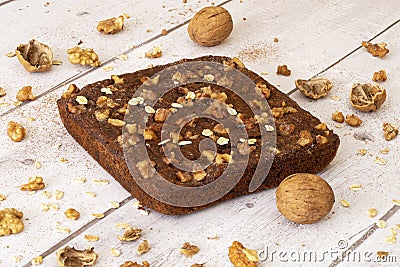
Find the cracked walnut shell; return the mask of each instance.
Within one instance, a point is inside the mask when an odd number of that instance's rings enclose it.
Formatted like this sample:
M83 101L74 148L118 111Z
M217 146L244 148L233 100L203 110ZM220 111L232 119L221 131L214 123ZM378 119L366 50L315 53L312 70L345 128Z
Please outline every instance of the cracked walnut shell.
M303 80L299 79L294 82L296 86L303 95L312 99L318 99L325 96L329 93L333 86L333 83L329 80L325 78L322 78L318 77L316 78L312 78L309 80Z
M6 208L2 210L0 210L0 236L6 236L11 234L15 234L20 232L24 230L24 225L21 219L23 217L23 213L13 208Z
M27 71L32 72L43 72L47 71L51 68L52 64L53 57L53 53L50 47L33 39L27 44L21 44L17 47L15 52L17 57L19 61L24 67Z
M57 260L58 264L62 267L81 267L94 265L98 257L99 256L95 253L93 248L89 248L84 250L78 250L72 247L66 246L65 248L58 250L56 254L57 256Z
M370 111L375 111L380 108L381 105L385 102L386 98L386 90L378 84L373 85L368 83L364 84L357 83L352 86L350 97L350 102L353 107L359 110L367 112Z
M278 210L290 221L301 224L311 224L320 220L328 214L332 208L335 200L334 193L329 184L323 179L317 175L304 173L298 173L289 176L283 180L276 190L276 202Z
M100 21L99 22L97 26L97 30L101 33L106 34L114 34L121 31L123 29L124 23L124 16L120 15L122 16L120 16L116 18L114 17L106 20Z
M256 250L253 250L245 248L241 243L237 241L233 241L232 245L229 248L228 256L231 262L233 263L234 267L257 267L257 263L255 262L259 261L259 258Z
M232 18L228 11L221 7L210 6L202 9L198 12L195 15L190 21L188 27L188 33L191 39L197 43L203 46L214 46L219 44L229 36L232 31L233 27L233 23Z

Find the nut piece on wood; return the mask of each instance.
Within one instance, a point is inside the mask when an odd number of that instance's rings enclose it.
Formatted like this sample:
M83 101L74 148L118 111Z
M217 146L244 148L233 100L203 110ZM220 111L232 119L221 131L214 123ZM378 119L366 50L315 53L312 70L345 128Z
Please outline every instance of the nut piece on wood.
M291 75L291 71L292 70L288 69L287 65L278 65L276 74L285 76L289 76Z
M23 217L23 213L13 208L6 208L2 210L0 210L0 236L6 236L11 234L15 234L20 232L24 230L24 225L21 219Z
M37 98L33 95L32 88L31 86L24 86L17 92L16 99L19 101L31 101L36 99Z
M140 264L136 262L131 261L127 261L123 264L119 266L122 267L150 267L150 265L147 261L143 261L142 264Z
M233 241L232 245L229 248L228 257L235 267L240 267L244 266L249 267L257 267L257 263L259 260L259 258L256 250L248 249L244 247L241 243L237 241Z
M114 34L121 31L123 29L124 23L124 16L120 15L122 16L120 16L116 18L114 17L106 20L100 21L99 22L97 26L97 30L101 33L106 34Z
M294 82L296 86L303 95L312 99L317 99L325 96L329 93L333 86L333 83L329 80L325 78L321 78L319 77L317 78L312 78L309 80L303 80L299 79Z
M56 254L57 256L57 260L58 264L62 267L68 267L72 266L77 267L81 267L94 265L98 257L99 256L95 253L93 248L88 248L84 250L78 250L72 247L66 246L65 248L58 250Z
M365 84L356 83L352 87L350 97L350 102L353 107L359 110L367 112L371 111L375 111L380 108L381 105L385 102L386 98L386 90L379 85Z
M17 47L15 52L18 59L20 63L24 66L27 71L32 72L43 72L47 71L51 68L52 64L53 57L53 53L50 47L37 41L33 39L27 44L21 44Z
M372 43L366 41L362 41L362 46L367 49L367 51L375 57L384 57L388 52L389 54L389 50L386 48L387 44L385 43L372 44Z
M374 72L372 79L373 81L378 82L382 82L387 80L387 75L385 70L379 70L378 72Z
M97 67L101 66L101 63L98 57L98 56L94 50L90 48L83 49L77 46L74 47L67 50L68 58L69 61L73 64L80 64L84 66L89 65L93 67Z
M188 33L191 39L197 43L203 46L214 46L219 44L229 36L233 28L233 23L232 18L228 11L221 7L210 6L202 9L198 12L194 16L189 23L188 28Z
M383 128L385 140L389 141L394 139L397 135L399 131L398 129L395 125L388 123L383 123Z
M353 127L357 127L361 125L362 124L362 120L360 118L353 114L349 115L346 115L345 122L349 125Z
M328 214L332 208L335 200L333 190L327 182L317 175L304 173L297 173L289 176L282 181L276 191L276 201L277 207L281 214L291 221L300 224L311 224L320 220Z
M345 119L344 120L344 116L343 113L339 111L336 111L332 113L332 120L340 123L343 123Z
M26 135L26 131L24 127L20 124L13 121L10 121L8 124L7 133L11 140L15 142L19 142L23 140L24 139Z

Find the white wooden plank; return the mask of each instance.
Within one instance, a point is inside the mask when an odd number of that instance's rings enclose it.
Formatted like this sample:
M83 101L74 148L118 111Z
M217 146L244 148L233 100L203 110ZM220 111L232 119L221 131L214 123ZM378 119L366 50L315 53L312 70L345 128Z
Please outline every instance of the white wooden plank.
M0 22L2 26L2 36L7 37L0 40L0 63L3 77L12 77L12 79L2 79L0 86L7 90L7 95L1 99L0 111L2 113L13 107L12 103L16 101L15 96L18 90L24 86L31 85L35 95L39 95L67 79L82 72L88 71L90 67L72 65L68 60L66 51L82 41L82 48L93 48L99 56L99 60L103 62L128 50L134 45L138 45L143 42L161 34L162 29L170 29L183 22L193 16L193 12L204 6L209 5L209 1L190 1L186 5L179 1L170 1L163 3L151 3L141 0L139 1L125 1L121 2L111 1L94 2L90 1L71 1L51 2L47 5L40 1L16 1L0 7ZM28 73L20 64L16 58L9 58L4 55L13 50L20 44L27 43L30 39L35 39L48 45L53 49L55 59L60 60L64 63L59 66L53 66L49 72L43 73ZM125 20L125 26L124 30L114 35L105 36L96 30L98 21L121 15L125 13L132 17ZM14 25L21 25L17 29ZM224 1L215 1L216 4Z

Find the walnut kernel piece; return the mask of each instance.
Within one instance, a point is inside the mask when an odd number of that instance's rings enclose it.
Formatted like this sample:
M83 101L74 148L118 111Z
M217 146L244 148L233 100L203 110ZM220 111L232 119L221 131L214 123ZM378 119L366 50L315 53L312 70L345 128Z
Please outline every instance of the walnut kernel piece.
M229 36L233 29L233 23L232 18L228 11L221 7L209 6L202 9L196 13L194 17L190 21L187 30L190 38L195 42L203 46L214 46L219 44L223 41Z
M6 208L2 210L0 210L0 236L6 236L11 234L15 234L20 232L24 230L24 225L21 219L23 217L23 213L13 208Z
M120 15L122 16L120 16L116 18L114 17L106 20L100 21L99 22L97 26L97 30L101 33L106 34L114 34L121 31L123 29L124 23L124 16Z
M168 116L170 112L170 109L160 108L158 109L157 109L154 116L154 120L157 122L164 122Z
M280 75L289 76L291 75L291 70L288 69L287 65L278 65L276 74Z
M318 99L325 96L329 93L333 86L333 83L329 80L325 78L317 77L316 78L312 78L309 80L303 80L299 79L294 82L296 86L303 95L312 99Z
M300 137L297 142L297 144L303 147L311 145L313 143L314 139L309 131L305 130L302 130L300 133Z
M120 236L116 237L121 241L123 241L127 242L136 240L140 238L142 231L142 229L138 228L133 228L135 227L128 226L125 231L123 235L124 236Z
M394 139L397 135L399 131L398 129L395 125L388 123L383 123L383 128L385 140L389 141Z
M353 127L357 127L361 125L362 124L362 120L360 118L353 114L349 115L346 115L346 117L345 122L349 125Z
M372 43L366 41L362 41L362 46L368 50L366 51L370 53L375 57L384 57L388 52L389 54L389 50L386 48L387 44L385 43L372 44Z
M99 240L99 236L95 235L91 235L87 234L83 236L85 237L84 238L89 242L97 242Z
M143 240L138 246L136 250L137 254L140 255L141 255L148 252L150 249L151 248L147 240Z
M270 98L270 94L271 94L270 90L266 85L261 83L257 83L255 88L255 92L259 95L263 95L266 99L269 99Z
M4 88L0 87L0 98L6 95L6 92Z
M71 97L72 95L73 94L78 92L79 90L75 84L70 84L67 90L63 93L62 98L66 99Z
M97 120L101 122L106 120L108 119L110 114L110 110L108 109L106 109L102 111L98 110L97 109L94 113Z
M371 218L377 217L375 216L379 213L378 212L375 208L372 208L368 209L368 216Z
M33 95L32 91L32 87L30 86L24 86L17 92L16 99L19 101L29 101L34 100L37 98Z
M180 249L180 253L184 254L187 257L191 257L196 254L200 251L199 247L195 246L196 245L192 245L188 242L185 242Z
M38 257L34 257L31 261L31 264L34 265L39 265L43 263L43 257L41 256L36 256Z
M245 248L239 241L233 241L232 245L229 248L228 252L228 256L231 262L233 263L234 267L244 267L242 266L251 267L257 267L257 263L259 260L256 250L253 250Z
M156 46L154 46L153 49L148 52L145 53L145 57L150 58L158 58L162 57L162 52L160 47Z
M356 83L352 87L350 97L350 102L353 107L359 110L368 112L369 111L375 111L380 108L381 105L385 102L386 98L386 90L379 85L365 84Z
M279 125L279 133L284 136L289 136L293 133L295 129L295 125L293 124L284 124L286 123Z
M90 266L94 265L98 257L98 255L94 252L94 248L88 248L84 250L78 250L72 247L66 246L65 248L58 250L56 254L57 256L57 260L58 264L62 267L74 266L79 267Z
M122 267L150 267L150 265L147 261L143 261L142 264L138 264L140 263L129 261L127 261L123 264L119 266Z
M27 71L32 72L44 72L49 70L52 65L53 53L50 47L37 41L33 39L27 44L21 44L16 48L15 52L17 57L19 61L24 67Z
M126 122L118 119L114 119L108 118L107 122L111 125L117 127L121 127L125 126L126 123L124 123Z
M26 131L24 127L20 124L13 121L10 121L8 124L7 133L11 140L15 142L19 142L23 140L24 139L26 135Z
M176 175L179 180L184 183L190 182L193 178L191 174L186 172L178 171L177 171Z
M374 72L372 79L373 81L378 82L382 82L387 80L387 75L385 70L379 70L378 72Z
M67 218L69 218L73 220L77 220L80 216L80 214L77 210L72 208L68 208L64 213L65 214Z
M344 116L343 113L339 111L336 111L332 113L332 120L340 123L343 123L345 119L344 120Z
M40 190L45 188L45 184L42 177L32 177L27 184L22 185L20 188L21 191L35 191Z
M98 56L93 49L89 48L83 49L77 46L74 47L67 50L68 56L69 61L73 64L89 65L95 67L101 66L101 62L99 60Z
M297 173L289 176L283 180L276 190L276 203L279 211L289 220L300 224L311 224L320 220L328 214L332 208L335 200L333 191L329 184L323 179L317 175L304 173Z

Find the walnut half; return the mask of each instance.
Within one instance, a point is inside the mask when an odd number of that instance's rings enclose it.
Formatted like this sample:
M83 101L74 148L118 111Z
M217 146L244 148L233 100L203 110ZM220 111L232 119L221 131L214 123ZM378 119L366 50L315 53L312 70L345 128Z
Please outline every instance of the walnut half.
M385 102L386 98L386 90L378 84L373 85L368 83L364 84L357 83L352 86L350 97L350 102L353 107L359 110L367 112L370 111L375 111L380 108L381 105Z
M73 64L89 65L95 67L101 66L101 62L99 60L98 56L93 49L89 48L83 49L77 46L74 47L67 50L68 56L69 61Z
M49 70L52 65L53 53L50 47L37 41L33 39L27 44L20 44L17 48L15 52L18 59L20 63L24 66L27 71L32 72L44 72Z
M68 246L64 248L57 251L57 258L58 264L62 267L70 267L72 266L77 267L81 267L94 265L98 257L99 256L95 253L93 248L89 248L84 250L78 250L72 247L72 248Z
M333 86L333 83L329 80L325 78L318 77L316 78L312 78L309 80L303 80L299 79L295 81L295 84L301 93L307 97L314 99L317 99L325 96L329 93Z
M0 210L0 236L6 236L11 234L15 234L20 232L24 229L24 225L21 219L23 217L23 213L13 208L5 208L7 209Z

